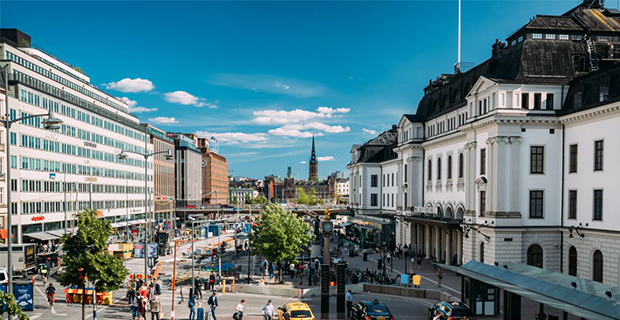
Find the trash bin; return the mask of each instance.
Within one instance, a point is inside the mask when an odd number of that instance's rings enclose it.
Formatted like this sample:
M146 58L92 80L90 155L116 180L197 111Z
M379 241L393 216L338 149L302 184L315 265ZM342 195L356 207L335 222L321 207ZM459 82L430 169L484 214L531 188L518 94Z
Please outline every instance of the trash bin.
M364 252L363 255L363 261L367 261L367 252Z

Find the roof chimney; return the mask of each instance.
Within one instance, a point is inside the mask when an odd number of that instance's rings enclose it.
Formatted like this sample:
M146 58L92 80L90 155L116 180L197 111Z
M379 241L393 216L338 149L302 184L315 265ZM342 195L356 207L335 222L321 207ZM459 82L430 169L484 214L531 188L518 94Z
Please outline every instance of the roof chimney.
M495 39L495 43L492 46L492 58L496 59L500 57L506 46L506 44L505 43L500 41L497 39Z

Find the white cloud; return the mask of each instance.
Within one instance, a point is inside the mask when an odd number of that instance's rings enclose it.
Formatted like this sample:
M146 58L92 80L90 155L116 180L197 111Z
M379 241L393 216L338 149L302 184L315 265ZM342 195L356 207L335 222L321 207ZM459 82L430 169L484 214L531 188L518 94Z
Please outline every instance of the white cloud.
M332 156L324 156L322 157L318 157L317 160L320 161L335 161L336 159Z
M131 108L137 105L137 101L129 99L128 97L122 97L119 99L126 103L129 107L130 108Z
M196 133L199 137L208 138L213 136L220 140L221 142L226 143L233 145L235 144L250 143L259 143L268 141L268 136L263 133L253 133L231 132L215 133L203 131L197 131Z
M291 111L279 110L275 110L271 109L267 110L254 111L253 114L255 117L252 122L265 125L276 124L283 124L300 123L319 118L330 118L340 116L350 111L350 108L342 108L320 107L315 111L311 111L296 109Z
M300 164L307 164L307 162L305 161L301 161Z
M187 92L183 91L176 91L174 92L168 92L164 94L165 98L164 98L167 102L179 104L184 105L192 105L198 107L204 107L206 106L213 109L218 108L218 106L212 103L207 102L207 100L193 95Z
M137 107L130 107L129 110L130 113L142 113L153 112L158 111L158 108L148 108L139 106Z
M377 134L376 130L374 130L363 128L362 130L364 134L368 134L373 135Z
M180 122L173 117L155 117L148 120L154 123L161 124L177 124Z
M299 97L310 97L322 95L329 89L322 84L313 82L296 79L279 77L270 75L255 75L233 74L216 74L209 79L209 83L215 85L235 88L275 94L281 94Z
M282 136L287 136L301 138L308 138L314 135L321 136L325 133L330 133L332 134L348 132L350 131L350 127L343 127L339 125L335 126L331 126L323 123L317 122L311 122L313 123L299 124L287 124L281 127L274 129L269 130L268 133L275 135ZM312 131L305 131L303 130L314 130Z
M147 92L153 90L155 87L151 81L147 79L136 78L136 79L125 78L121 80L116 82L111 82L103 85L108 89L114 90L122 92L129 93Z

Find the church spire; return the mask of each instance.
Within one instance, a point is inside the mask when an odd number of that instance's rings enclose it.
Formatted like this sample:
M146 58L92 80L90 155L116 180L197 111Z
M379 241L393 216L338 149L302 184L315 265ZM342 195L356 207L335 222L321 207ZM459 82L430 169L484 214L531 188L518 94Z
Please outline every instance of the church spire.
M309 162L309 175L308 179L311 180L318 180L318 163L315 150L315 139L313 134L312 141L312 145L311 156Z

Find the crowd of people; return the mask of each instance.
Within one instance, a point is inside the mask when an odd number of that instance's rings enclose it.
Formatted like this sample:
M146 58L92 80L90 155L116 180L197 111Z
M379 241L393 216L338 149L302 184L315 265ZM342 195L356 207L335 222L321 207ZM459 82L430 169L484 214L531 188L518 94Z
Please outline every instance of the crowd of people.
M160 297L161 293L161 286L156 280L147 285L147 283L141 279L136 280L131 280L127 285L127 297L128 303L131 308L132 320L146 320L146 314L151 313L151 320L159 320L163 318L163 309L162 302Z

